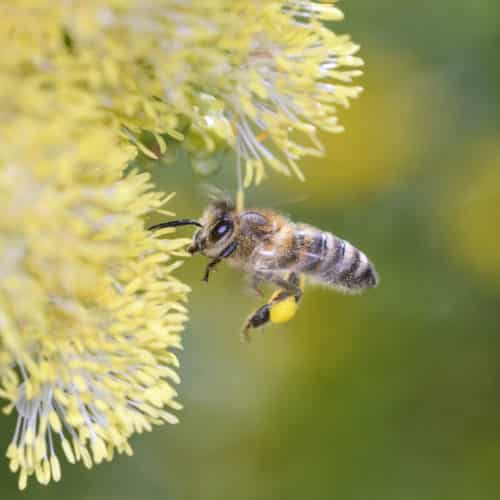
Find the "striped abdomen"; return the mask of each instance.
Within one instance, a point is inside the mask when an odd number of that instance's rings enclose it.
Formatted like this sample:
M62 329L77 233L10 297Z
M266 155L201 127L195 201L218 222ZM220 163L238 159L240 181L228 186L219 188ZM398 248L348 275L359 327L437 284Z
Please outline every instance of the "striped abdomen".
M295 255L295 262L290 261L289 266L295 270L306 274L314 280L343 290L347 292L355 292L376 286L378 279L375 269L364 253L359 250L350 243L330 233L321 231L307 226L303 227L297 226L293 234L289 256Z

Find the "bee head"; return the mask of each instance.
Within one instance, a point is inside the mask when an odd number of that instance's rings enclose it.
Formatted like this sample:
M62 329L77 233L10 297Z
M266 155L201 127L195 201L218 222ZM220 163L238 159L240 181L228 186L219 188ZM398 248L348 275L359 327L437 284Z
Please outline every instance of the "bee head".
M217 200L210 204L205 210L200 221L189 219L180 219L166 222L155 225L148 229L153 230L168 227L175 227L187 225L194 225L200 227L194 234L192 243L187 249L192 255L199 252L209 257L214 257L220 253L231 241L237 223L237 219L234 204L228 200Z
M192 245L187 250L192 254L199 252L209 257L214 257L220 253L231 241L234 234L237 221L235 215L235 207L233 203L227 200L219 200L210 204L205 210L200 221L201 225L200 229L194 234Z

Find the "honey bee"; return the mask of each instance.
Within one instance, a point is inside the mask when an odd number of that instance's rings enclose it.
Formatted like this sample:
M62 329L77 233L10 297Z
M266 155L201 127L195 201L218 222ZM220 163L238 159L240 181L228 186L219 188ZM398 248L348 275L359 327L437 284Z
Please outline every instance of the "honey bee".
M262 296L258 285L269 282L277 287L270 299L247 319L243 329L243 338L249 339L251 330L262 327L268 323L286 322L294 316L302 296L305 279L347 293L355 294L378 285L378 278L375 268L366 255L350 243L333 234L302 223L294 223L279 213L266 209L246 209L239 211L230 199L218 199L208 205L200 220L182 219L162 223L152 226L150 230L188 225L198 226L188 251L192 254L200 253L210 259L202 279L208 282L211 271L223 260L248 274L253 289Z

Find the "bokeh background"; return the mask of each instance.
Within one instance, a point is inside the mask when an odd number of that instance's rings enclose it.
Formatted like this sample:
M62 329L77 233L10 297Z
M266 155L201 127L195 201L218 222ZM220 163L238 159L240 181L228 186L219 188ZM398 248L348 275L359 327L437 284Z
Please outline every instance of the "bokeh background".
M500 65L500 8L497 0L439 0L414 3L385 0L345 0L341 5L347 20L334 29L348 32L360 43L366 64L362 96L342 118L348 132L325 139L328 157L303 162L307 183L273 176L262 189L247 192L247 204L275 207L294 218L334 232L363 248L376 264L381 277L381 287L361 297L346 297L326 290L307 288L297 319L286 325L269 327L248 345L240 343L239 330L248 313L262 302L246 290L242 275L221 266L208 285L202 284L203 258L190 259L178 274L192 286L191 319L185 334L179 394L184 405L179 426L158 428L151 434L133 439L135 457L120 457L89 472L80 465L64 467L63 481L46 488L32 482L27 492L17 492L17 478L8 472L6 459L0 469L1 499L148 500L297 500L496 500L500 498ZM181 157L178 165L143 162L163 189L179 193L172 205L180 216L198 216L207 200L196 186L202 180ZM208 181L231 191L234 187L234 172L223 168ZM0 419L0 450L8 447L14 423L13 418Z

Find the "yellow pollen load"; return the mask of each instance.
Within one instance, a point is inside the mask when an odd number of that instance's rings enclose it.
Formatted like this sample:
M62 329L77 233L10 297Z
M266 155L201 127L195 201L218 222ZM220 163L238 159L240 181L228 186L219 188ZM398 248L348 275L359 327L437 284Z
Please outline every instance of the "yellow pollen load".
M295 316L298 306L295 297L291 296L276 304L270 306L270 319L272 323L283 323L287 322Z
M291 296L277 303L272 304L283 291L282 288L273 293L269 301L270 307L270 321L273 323L285 323L291 320L295 315L299 306L296 300L295 296ZM305 284L305 278L300 276L299 287L303 292Z

